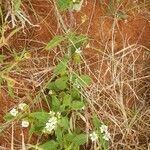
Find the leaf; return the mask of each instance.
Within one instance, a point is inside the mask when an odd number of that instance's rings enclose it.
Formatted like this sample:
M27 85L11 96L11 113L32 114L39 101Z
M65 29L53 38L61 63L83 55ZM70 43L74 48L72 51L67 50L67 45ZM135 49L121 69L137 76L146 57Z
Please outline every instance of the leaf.
M77 81L78 83L79 84L84 87L85 87L91 84L92 83L92 79L87 75L81 75L80 78L79 77Z
M55 82L50 82L49 84L48 82L47 89L52 90L58 91L56 90L58 90L55 84Z
M87 141L87 135L85 134L78 134L80 135L76 135L76 137L71 141L76 145L82 145L86 143Z
M72 99L71 95L67 94L66 94L63 99L63 105L66 106L70 106L71 104Z
M14 116L13 116L9 113L7 113L3 118L5 119L3 120L9 121L15 118Z
M65 135L66 140L70 142L72 142L72 139L76 137L76 133L69 132L69 133Z
M57 0L58 9L61 11L63 11L71 8L73 4L73 1L71 0Z
M74 99L79 100L80 98L80 91L78 89L74 88L71 90L71 95L73 100Z
M68 117L63 117L60 121L60 126L66 130L69 128L69 122Z
M100 120L99 119L96 114L94 114L92 119L94 127L98 129L99 129L99 128L101 124Z
M13 87L8 85L8 93L10 97L14 98L15 97L14 90L15 89L11 88Z
M67 84L68 78L69 77L65 76L63 77L62 77L56 80L55 83L56 87L60 90L63 90L67 88Z
M59 101L58 98L56 96L52 96L52 109L55 111L59 111L61 103L60 99Z
M67 35L68 38L70 42L71 54L74 54L77 48L78 50L83 44L87 42L88 39L86 35L82 34L79 35L74 32L69 32Z
M77 110L81 110L82 108L83 106L84 108L84 103L81 101L73 101L72 106L71 104L72 109Z
M80 146L78 145L73 145L72 150L80 150Z
M57 140L61 146L63 143L62 144L63 140L63 134L61 129L57 127L57 129L55 129L55 134L57 138Z
M58 35L56 36L49 42L48 43L46 47L47 50L49 50L59 45L65 38L64 36Z
M39 146L38 150L57 150L58 146L58 143L53 140L49 141L48 141L43 144Z
M47 112L42 111L40 112L34 112L29 115L31 117L34 119L38 120L40 123L45 124L47 121L49 117L49 113Z
M32 123L29 131L29 135L32 136L33 132L34 133L38 135L41 135L41 133L45 125L44 123L38 122L34 122L35 123Z
M40 111L38 112L34 112L30 114L29 115L29 119L30 117L33 121L33 123L31 125L30 131L30 135L34 134L32 133L40 134L43 129L44 128L46 123L49 118L49 113L47 112Z
M73 56L74 61L79 64L80 62L81 64L81 55L77 53L74 53Z
M66 73L67 66L68 62L68 58L64 57L66 58L62 58L64 59L59 63L57 65L55 69L54 68L54 73L57 75L62 75Z
M21 0L14 0L14 8L15 12L19 11L21 6Z

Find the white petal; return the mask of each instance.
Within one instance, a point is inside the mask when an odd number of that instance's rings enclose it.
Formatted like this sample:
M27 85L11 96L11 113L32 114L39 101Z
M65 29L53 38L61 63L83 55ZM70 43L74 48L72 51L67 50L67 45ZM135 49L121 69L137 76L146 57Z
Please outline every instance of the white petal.
M22 127L27 128L29 125L29 121L25 120L23 120L22 123Z

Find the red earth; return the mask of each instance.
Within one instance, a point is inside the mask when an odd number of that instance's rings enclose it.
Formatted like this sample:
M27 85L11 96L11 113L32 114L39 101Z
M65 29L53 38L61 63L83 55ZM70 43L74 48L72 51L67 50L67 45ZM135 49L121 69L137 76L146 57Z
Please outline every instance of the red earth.
M116 20L111 16L106 16L100 8L99 1L95 0L95 2L91 1L85 2L80 12L76 12L64 13L62 15L65 21L67 28L78 33L86 34L90 38L89 43L89 47L83 49L83 54L87 62L87 63L94 74L95 81L97 80L97 76L96 71L100 69L102 70L101 76L106 73L108 68L107 64L103 63L101 68L99 68L100 61L103 57L103 53L104 51L109 54L112 50L112 41L114 44L114 53L119 55L119 51L126 47L130 47L130 45L134 44L141 45L145 47L150 48L150 16L148 12L136 12L130 13L126 20ZM0 123L4 122L3 117L13 106L21 100L26 99L26 92L34 93L37 89L37 85L41 82L33 78L39 78L41 74L35 77L36 73L44 70L44 68L54 65L53 56L56 54L46 51L44 48L47 42L51 40L54 36L63 32L58 23L54 7L50 1L44 0L37 0L30 3L25 3L26 8L26 12L29 16L30 21L34 24L38 24L38 26L27 26L24 30L24 32L20 32L13 37L9 42L9 48L14 49L18 52L24 48L30 51L31 57L29 60L21 62L19 66L23 67L23 72L19 74L13 73L9 76L12 76L16 82L16 93L18 94L18 98L15 100L9 97L5 89L1 90L0 97L0 102L1 106L0 113ZM12 133L10 128L1 135L0 139L0 146L10 148L11 138ZM150 64L143 56L145 49L138 49L135 53L137 58L136 63L141 66L139 68L146 66ZM21 131L19 125L15 125L14 136L14 143L18 146L22 141ZM100 78L107 83L111 82L110 81L110 77L109 73L104 77ZM1 48L4 54L10 54L12 53L5 48ZM30 143L37 143L38 139L34 137L30 139ZM41 81L48 78L51 70L44 75ZM24 131L25 141L28 142L28 131ZM132 98L129 103L132 105ZM36 83L32 81L38 81ZM126 50L131 50L130 48Z

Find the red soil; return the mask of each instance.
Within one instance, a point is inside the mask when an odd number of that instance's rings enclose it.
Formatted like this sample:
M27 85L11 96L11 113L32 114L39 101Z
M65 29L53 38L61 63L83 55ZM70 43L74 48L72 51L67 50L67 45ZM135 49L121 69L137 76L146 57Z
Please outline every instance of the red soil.
M34 24L38 23L39 27L29 27L25 29L25 33L23 32L18 33L15 38L12 38L9 43L9 46L19 51L24 47L30 51L32 55L31 60L22 62L21 66L28 69L36 67L37 68L45 68L47 64L48 66L52 66L53 62L51 60L53 59L51 53L47 52L43 48L48 41L55 35L60 31L54 11L51 2L44 0L37 0L32 2L32 5L38 17L36 19L34 12L28 8L28 7L32 7L28 4L25 4L28 6L26 10L30 17L31 22ZM76 30L78 33L82 33L87 34L90 38L90 42L89 40L90 47L98 48L98 49L103 51L106 44L111 52L112 32L114 31L112 30L114 19L110 17L104 17L97 0L95 5L93 1L88 1L86 5L86 2L80 12L73 12L74 19L73 17L73 23L71 18L67 20L69 14L65 15L64 16L67 25L72 26L72 31ZM125 46L137 43L144 46L150 48L150 22L148 17L144 14L137 14L133 16L129 16L128 21L120 20L116 20L116 22L114 30L115 34L114 47L115 52L121 51L125 42ZM90 61L89 65L91 70L96 72L99 68L98 66L99 60L103 57L100 52L96 51L92 48L85 48L84 51L85 58ZM3 122L2 119L5 113L9 111L15 104L19 102L19 99L15 101L8 97L6 92L2 91L0 95L0 101L1 105L0 114L0 122ZM27 82L28 81L21 77L16 77L17 82L24 86L23 90L26 89L33 90L33 93L36 89L35 84ZM2 136L0 143L0 145L9 149L8 146L11 140L11 134L10 130L5 132L5 140ZM15 137L18 142L15 142L16 144L21 143L21 137L19 129L15 128ZM30 75L29 80L31 80L31 76L34 72L34 70L30 72L25 72L27 77ZM104 74L107 69L107 65L103 64L103 66L101 69ZM140 56L137 62L141 62L142 58ZM24 97L25 91L20 91ZM31 142L36 143L34 138ZM84 17L87 19L82 23ZM47 55L49 61L43 60L47 58ZM27 131L25 137L27 142ZM103 81L107 82L108 78ZM35 72L39 72L35 68ZM35 61L34 58L38 58ZM140 55L142 56L143 51Z

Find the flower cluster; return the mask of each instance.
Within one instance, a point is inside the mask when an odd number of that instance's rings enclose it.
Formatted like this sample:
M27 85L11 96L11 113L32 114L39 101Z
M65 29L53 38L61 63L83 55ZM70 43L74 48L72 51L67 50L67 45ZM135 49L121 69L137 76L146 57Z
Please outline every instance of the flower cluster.
M10 110L9 114L10 112L10 116L11 114L13 117L17 117L15 116L19 115L20 110L21 111L24 111L25 109L28 105L25 103L20 103L17 108L12 108L14 109ZM30 124L28 120L22 120L21 126L24 128L27 128L29 125Z
M102 126L101 124L100 130L103 136L102 138L106 141L109 141L110 137L110 133L108 131L108 127L107 126L103 124ZM90 138L92 141L93 142L97 141L98 139L98 135L94 130L94 132L90 134Z
M29 126L30 124L28 120L22 120L21 126L24 128L30 127Z
M108 131L108 127L107 126L103 124L102 126L101 124L100 130L103 135L103 139L107 141L109 141L110 137L110 133Z
M49 120L47 122L43 131L45 133L50 133L57 127L58 119L60 119L61 115L59 112L56 113L52 111L49 112L50 116Z
M76 49L75 53L80 54L81 54L82 50L81 52L81 48L77 48L79 49Z
M90 134L90 139L91 137L92 142L97 141L98 137L98 136L96 132L94 132Z
M18 111L17 109L13 108L14 109L10 110L10 114L15 117L17 116L19 112Z
M26 108L27 104L25 103L20 103L18 106L18 108L22 111Z
M14 109L10 110L10 114L14 117L16 117L19 113L18 109L19 110L23 111L26 107L28 105L24 103L20 103L18 106L18 108L12 108Z

